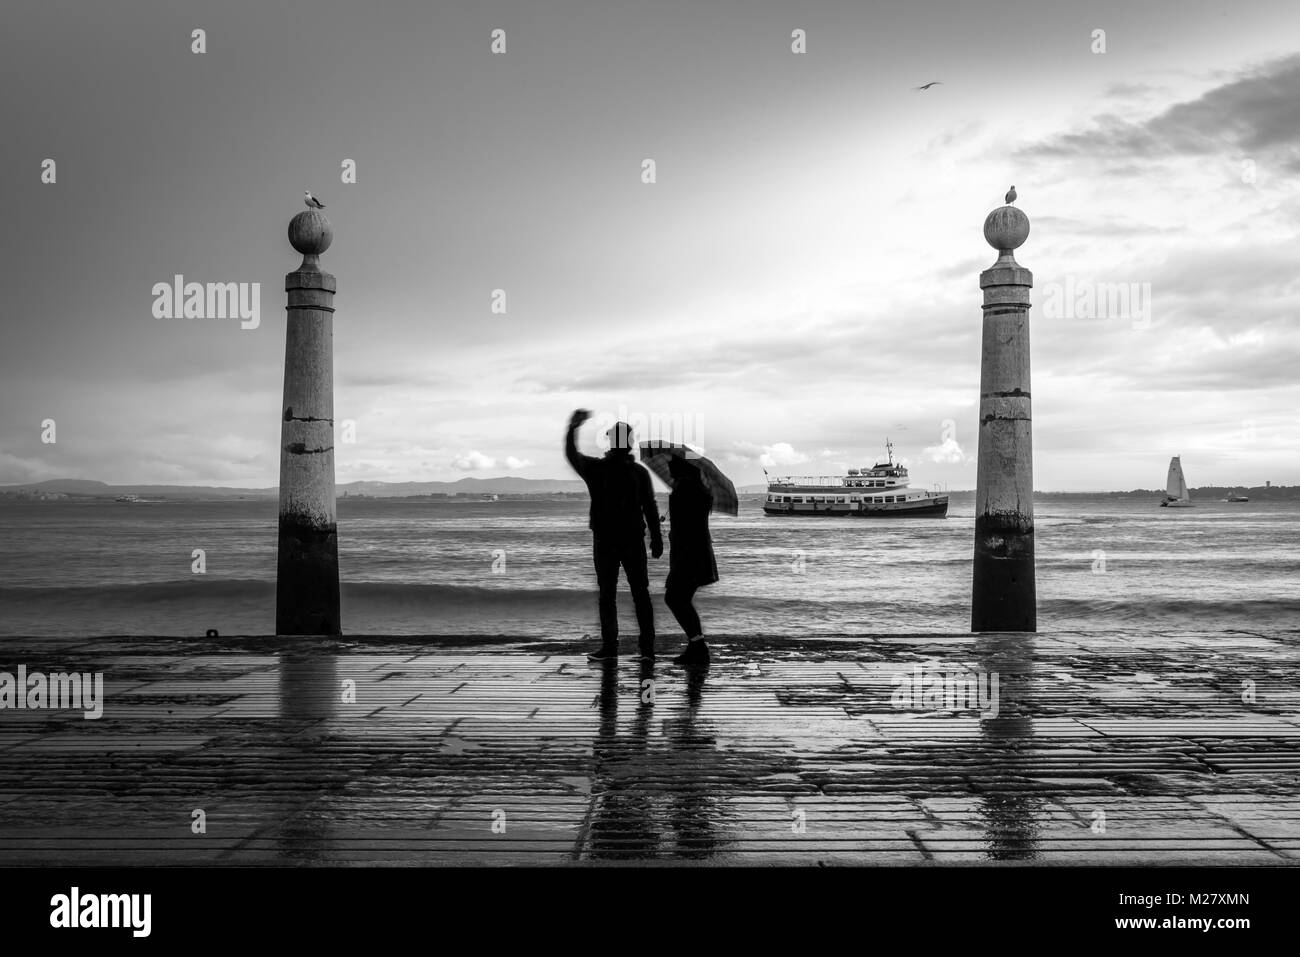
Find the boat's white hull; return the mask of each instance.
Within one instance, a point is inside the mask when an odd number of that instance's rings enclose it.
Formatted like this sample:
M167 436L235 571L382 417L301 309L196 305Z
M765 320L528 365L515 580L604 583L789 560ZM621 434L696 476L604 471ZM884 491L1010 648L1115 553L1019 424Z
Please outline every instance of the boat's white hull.
M887 503L820 504L800 503L764 503L763 509L766 515L784 516L803 515L861 517L946 517L949 497L941 495Z

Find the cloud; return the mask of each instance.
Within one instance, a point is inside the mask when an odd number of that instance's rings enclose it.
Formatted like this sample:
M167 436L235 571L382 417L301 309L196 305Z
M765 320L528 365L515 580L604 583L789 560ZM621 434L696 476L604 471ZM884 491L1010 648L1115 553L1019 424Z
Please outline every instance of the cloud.
M947 437L939 445L924 447L923 452L932 462L941 463L956 464L966 462L968 458L955 438Z
M461 471L479 471L498 467L498 460L476 450L472 450L456 455L451 462L452 468ZM512 455L504 458L500 464L511 470L522 469L534 465L533 460Z
M1220 154L1231 157L1277 155L1284 167L1300 173L1300 55L1293 55L1244 73L1194 99L1176 104L1144 120L1131 121L1109 113L1095 116L1089 129L1057 135L1019 150L1021 157L1107 159Z
M809 462L811 458L806 454L796 451L790 443L776 443L769 445L759 445L752 443L739 442L733 444L724 454L726 458L736 462L756 463L766 468L787 466Z
M23 458L4 451L0 451L0 484L22 484L64 477L65 473L51 467L38 459Z
M473 471L494 468L496 464L496 460L475 450L460 454L453 459L451 464L453 468L462 471Z
M1117 82L1110 85L1103 91L1102 96L1110 98L1129 99L1149 96L1161 92L1161 88L1149 83L1137 82Z

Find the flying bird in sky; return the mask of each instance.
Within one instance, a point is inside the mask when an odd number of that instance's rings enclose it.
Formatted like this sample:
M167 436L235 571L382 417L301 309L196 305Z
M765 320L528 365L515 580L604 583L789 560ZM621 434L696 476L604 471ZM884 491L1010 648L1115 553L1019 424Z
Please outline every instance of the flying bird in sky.
M1016 188L1013 184L1005 196L1005 202L1009 205L1014 203L1017 198Z
M924 91L929 89L935 85L943 85L941 81L932 81L922 85L914 88L915 90L920 91Z
M312 195L310 191L304 191L305 200L304 201L305 205L311 208L321 209L325 208L325 204L322 203Z

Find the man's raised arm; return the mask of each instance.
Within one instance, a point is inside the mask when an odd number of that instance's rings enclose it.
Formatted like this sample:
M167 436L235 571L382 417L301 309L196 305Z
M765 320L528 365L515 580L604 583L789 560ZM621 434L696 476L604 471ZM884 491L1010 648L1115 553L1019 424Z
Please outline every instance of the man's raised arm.
M591 418L591 412L584 409L579 409L574 411L569 422L565 440L565 456L569 463L579 475L585 478L588 472L589 464L595 460L578 452L576 442L576 434L579 427L586 421Z

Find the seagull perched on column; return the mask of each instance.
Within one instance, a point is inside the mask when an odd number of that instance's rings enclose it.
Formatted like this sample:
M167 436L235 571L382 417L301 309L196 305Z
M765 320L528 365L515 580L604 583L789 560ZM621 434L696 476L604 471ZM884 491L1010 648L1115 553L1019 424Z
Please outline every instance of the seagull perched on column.
M1014 203L1017 198L1017 193L1014 185L1013 184L1005 196L1005 202L1009 205Z
M322 203L312 195L310 191L304 191L304 204L310 208L321 209L325 208L325 204Z

